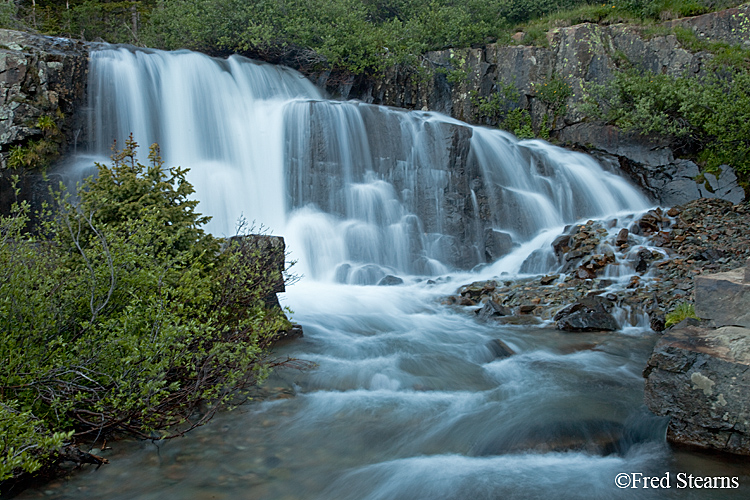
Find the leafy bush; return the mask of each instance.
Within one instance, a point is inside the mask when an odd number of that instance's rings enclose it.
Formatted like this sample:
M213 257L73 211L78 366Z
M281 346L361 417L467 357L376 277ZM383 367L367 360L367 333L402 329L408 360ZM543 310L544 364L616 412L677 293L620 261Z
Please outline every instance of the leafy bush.
M5 436L4 474L10 468L34 469L38 457L54 452L62 432L75 431L74 437L92 439L123 432L146 438L175 436L207 421L220 406L242 399L241 389L264 378L270 365L265 352L277 333L290 327L281 310L266 307L266 300L282 280L281 269L268 267L278 256L264 255L248 238L235 238L220 252L220 242L200 228L209 219L195 212L197 202L188 198L194 192L181 168L164 168L156 147L152 146L147 167L136 160L136 144L130 139L123 150L114 153L112 166L98 165L98 178L89 180L78 190L78 201L60 194L53 208L43 209L41 226L32 234L25 229L31 212L27 203L16 204L14 214L0 218L0 325L4 333L0 340L2 415L9 423L5 428L19 436ZM37 457L18 456L15 450L35 448Z
M694 306L693 304L683 302L679 304L670 312L665 317L665 326L668 328L679 323L688 318L699 319L695 313Z
M632 70L617 73L612 81L604 85L593 85L588 88L588 105L583 108L586 113L628 130L635 131L645 135L656 134L669 138L679 154L692 155L710 171L716 171L721 164L731 165L746 182L750 173L750 74L749 70L723 67L703 78L689 77L676 77Z
M53 160L59 157L60 151L60 146L63 140L63 136L59 129L55 120L51 116L45 115L41 115L38 119L34 126L42 132L37 139L28 140L25 145L17 145L11 148L8 158L8 166L13 169L22 168L43 170L47 168Z
M95 0L52 0L41 7L24 0L19 15L29 27L46 33L137 44L166 49L188 48L216 55L237 52L275 62L316 69L335 69L358 73L377 72L390 65L403 63L416 65L426 51L454 47L466 47L498 40L509 43L509 36L519 24L526 23L524 43L547 44L545 33L549 28L585 22L606 23L653 20L705 12L739 4L737 0L630 0L603 4L581 0L434 0L427 2L412 0L328 0L324 2L305 0L130 0L115 1ZM8 3L6 9L10 16L16 5Z

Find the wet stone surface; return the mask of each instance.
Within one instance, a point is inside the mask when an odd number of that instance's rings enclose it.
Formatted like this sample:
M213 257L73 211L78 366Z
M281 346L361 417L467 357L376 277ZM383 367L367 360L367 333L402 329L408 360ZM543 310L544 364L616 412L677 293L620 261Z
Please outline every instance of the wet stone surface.
M554 317L568 306L584 303L589 296L603 297L620 328L641 325L660 331L664 329L664 316L682 302L694 303L693 278L698 275L728 271L744 265L750 256L750 208L745 204L735 205L728 201L715 199L701 199L668 210L658 209L650 210L620 229L616 220L592 221L570 227L552 242L552 249L559 265L558 273L510 280L499 277L462 286L455 295L445 298L443 304L465 308L482 320L508 324L528 324L535 321L550 327L560 323L562 316Z

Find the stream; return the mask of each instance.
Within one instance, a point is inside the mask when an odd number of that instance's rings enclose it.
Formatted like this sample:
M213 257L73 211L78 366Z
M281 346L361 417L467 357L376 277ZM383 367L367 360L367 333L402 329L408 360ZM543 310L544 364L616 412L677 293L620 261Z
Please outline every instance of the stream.
M86 499L348 499L749 498L750 466L743 462L670 448L665 441L666 421L650 414L643 404L643 370L657 336L645 326L625 324L615 333L565 333L549 327L485 323L440 301L464 284L501 275L507 280L524 272L554 272L559 264L551 257L550 240L566 225L590 218L644 212L651 203L630 184L589 157L537 141L520 141L501 131L469 126L440 115L329 101L309 82L293 71L234 57L222 61L186 51L171 53L120 48L91 53L89 128L93 146L65 168L85 176L95 161L105 161L113 138L123 141L131 131L142 147L158 141L166 164L189 167L201 211L214 217L208 229L218 235L231 235L240 215L285 237L301 279L280 296L305 336L275 347L274 356L305 360L308 368L277 368L261 388L262 398L216 416L209 424L170 442L114 442L102 453L111 463L23 493L17 498ZM691 476L737 478L739 488L703 489L680 487ZM621 473L663 478L664 489L616 487ZM505 256L490 266L483 266L490 234ZM500 339L516 353L499 358L493 340ZM398 286L375 286L389 274L405 280Z

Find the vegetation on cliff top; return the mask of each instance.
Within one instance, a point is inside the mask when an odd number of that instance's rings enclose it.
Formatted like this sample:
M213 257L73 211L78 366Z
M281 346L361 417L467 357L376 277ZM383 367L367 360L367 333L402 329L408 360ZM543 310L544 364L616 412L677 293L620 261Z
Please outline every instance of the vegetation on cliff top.
M28 203L17 203L12 214L0 217L0 362L0 480L36 470L71 440L97 441L121 433L156 439L177 435L207 421L219 407L243 399L241 389L264 378L270 363L265 350L278 332L290 326L280 308L268 308L265 302L281 278L282 270L270 264L279 257L262 253L246 238L237 238L221 252L220 241L202 231L207 218L195 212L197 202L189 198L193 191L181 168L165 168L154 145L145 166L136 159L136 145L132 140L114 154L112 166L98 165L98 178L88 180L77 192L77 201L62 194L38 216L43 221L31 233L26 228L31 212Z
M519 24L528 23L525 28L530 41L544 29L587 21L607 23L628 20L646 22L708 12L739 4L736 0L628 0L600 3L583 0L433 0L426 2L415 0L329 0L322 2L307 0L80 0L20 1L0 0L0 27L35 29L43 33L168 49L188 48L216 54L235 52L300 66L339 69L355 73L378 71L395 63L416 63L426 51L454 47L463 47L497 41L509 43Z

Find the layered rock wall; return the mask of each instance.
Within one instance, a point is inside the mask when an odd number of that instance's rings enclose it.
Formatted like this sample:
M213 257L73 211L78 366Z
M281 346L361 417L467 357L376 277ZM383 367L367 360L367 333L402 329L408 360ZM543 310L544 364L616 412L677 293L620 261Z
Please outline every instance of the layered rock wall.
M441 112L471 123L497 125L496 118L484 116L470 96L488 97L504 85L511 84L520 92L518 106L529 110L535 128L539 128L549 111L549 105L539 98L535 88L558 76L570 85L572 96L567 100L566 112L553 123L552 137L568 145L590 151L628 175L662 205L681 204L700 197L718 197L737 203L743 200L745 195L731 169L726 169L719 179L709 178L696 183L699 169L693 162L677 158L666 142L632 133L626 133L615 127L589 122L581 111L583 88L588 84L606 82L624 62L655 73L700 76L705 70L705 62L713 55L706 52L693 53L683 48L674 35L649 35L644 28L627 25L600 26L589 23L551 30L547 35L548 46L500 46L492 44L481 48L437 51L426 54L423 65L434 73L427 79L423 73L393 67L377 79L330 80L328 74L317 74L312 77L334 95L370 103ZM692 29L699 38L750 47L750 4L737 8L665 23L666 29L678 26Z
M695 311L705 321L689 320L667 332L656 345L646 367L645 402L655 414L670 417L667 436L671 442L743 455L750 455L750 334L748 320L748 298L750 294L750 279L744 280L750 268L742 268L734 271L703 276L696 278Z
M61 133L54 138L61 154L74 149L77 141L81 141L84 129L82 111L86 104L86 90L88 67L88 45L66 39L37 36L30 34L0 29L0 212L6 212L13 199L12 191L8 189L11 175L19 175L23 194L31 199L47 190L39 186L40 176L33 168L28 171L19 168L11 169L8 161L12 150L17 147L27 147L32 143L45 139L45 131L39 127L39 118L47 117Z

